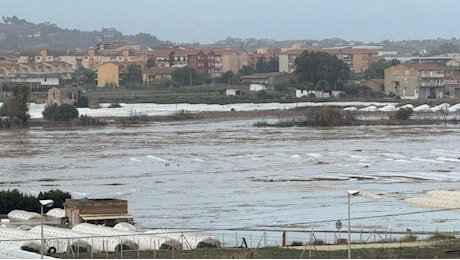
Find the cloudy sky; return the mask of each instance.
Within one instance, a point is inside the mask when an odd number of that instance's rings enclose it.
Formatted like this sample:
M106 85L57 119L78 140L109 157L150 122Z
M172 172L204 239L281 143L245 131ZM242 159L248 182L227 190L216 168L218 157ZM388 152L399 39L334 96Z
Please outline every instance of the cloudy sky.
M319 40L327 38L337 37L346 40L354 40L368 42L379 42L383 40L416 40L459 37L460 32L457 20L460 7L460 0L80 0L76 1L54 0L0 0L1 5L0 12L2 16L15 16L36 23L48 21L64 28L84 30L101 30L102 28L113 27L125 34L135 34L141 32L149 33L156 36L161 40L168 40L179 43L188 42L210 43L229 37L284 40L309 39Z

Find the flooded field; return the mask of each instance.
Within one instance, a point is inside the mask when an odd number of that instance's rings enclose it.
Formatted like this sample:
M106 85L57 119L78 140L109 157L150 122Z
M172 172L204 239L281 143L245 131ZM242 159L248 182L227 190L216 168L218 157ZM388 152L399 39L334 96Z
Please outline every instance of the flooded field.
M51 189L59 189L70 192L74 198L121 198L129 200L129 212L133 215L137 228L198 228L207 229L255 227L274 228L281 227L335 230L335 221L340 220L345 224L347 217L347 189L360 189L362 196L352 197L353 227L401 230L454 230L460 215L458 211L436 211L404 202L407 198L426 197L429 190L457 190L460 182L460 128L456 126L383 126L339 127L327 129L309 128L258 128L253 126L254 120L243 121L159 123L139 127L123 128L111 127L70 130L29 130L0 132L0 164L1 174L0 181L2 189L16 189L34 194Z

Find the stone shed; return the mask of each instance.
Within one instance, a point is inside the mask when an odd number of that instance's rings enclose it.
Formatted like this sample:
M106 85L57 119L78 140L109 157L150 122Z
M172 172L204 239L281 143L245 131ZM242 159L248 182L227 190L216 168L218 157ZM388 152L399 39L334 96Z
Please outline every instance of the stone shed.
M85 89L81 87L75 86L71 87L61 88L54 87L48 90L48 94L46 104L49 105L56 104L59 106L63 104L66 104L73 105L81 98L85 95Z

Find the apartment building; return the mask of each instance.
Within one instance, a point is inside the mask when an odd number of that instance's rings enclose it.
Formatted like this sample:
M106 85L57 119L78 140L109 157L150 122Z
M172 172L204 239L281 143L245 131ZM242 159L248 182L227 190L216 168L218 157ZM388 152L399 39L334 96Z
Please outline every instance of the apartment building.
M244 66L248 66L248 52L243 49L219 48L213 48L212 50L215 54L215 66L216 74L221 75L227 71L231 71L236 74Z
M311 51L311 49L290 49L280 53L279 58L279 72L283 72L292 73L294 72L296 67L295 60L298 57L305 51Z
M350 47L344 48L335 48L313 49L290 49L283 52L279 55L279 71L284 72L293 73L295 70L295 59L301 55L304 51L321 52L325 52L334 55L345 63L349 66L351 72L359 74L367 70L370 64L378 60L378 52L373 50L360 48L361 49L357 49Z
M345 48L332 48L328 49L324 48L318 51L323 51L335 56L341 60L350 67L350 70L354 73L358 74L362 73L368 69L370 63L378 61L378 52L370 49L358 48L347 47Z
M212 50L208 50L204 49L206 50L200 50L193 53L189 54L188 58L188 66L192 68L193 68L199 72L204 74L210 77L215 74L215 54Z
M155 60L155 66L160 67L183 67L188 66L189 55L195 53L197 50L187 48L170 46L164 46L160 47L154 48L149 48L147 56Z
M408 63L393 66L385 69L384 76L385 74L384 89L385 93L394 93L402 98L420 98L424 99L431 98L441 98L445 97L446 91L446 87L444 81L445 74L444 71L434 64Z

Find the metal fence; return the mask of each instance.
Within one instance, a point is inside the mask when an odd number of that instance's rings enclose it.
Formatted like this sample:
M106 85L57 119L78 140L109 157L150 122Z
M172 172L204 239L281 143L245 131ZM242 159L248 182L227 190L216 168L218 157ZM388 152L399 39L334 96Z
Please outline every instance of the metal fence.
M104 236L94 235L83 237L53 237L45 236L45 254L52 255L56 253L65 254L67 258L75 258L82 254L92 259L95 253L108 255L114 252L121 255L121 259L125 253L138 253L145 251L157 252L170 246L177 250L189 250L197 247L198 238L193 238L194 235L199 234L200 239L204 237L214 238L219 241L218 246L225 248L259 248L293 246L309 248L324 245L347 245L348 230L321 230L287 229L274 230L270 229L245 229L243 230L199 230L169 233L139 233L127 235ZM360 244L409 242L430 240L434 244L437 239L456 238L457 234L455 228L448 230L421 231L407 230L373 229L364 228L350 230L352 245ZM15 239L0 241L0 244L21 245L20 249L34 251L40 254L40 240L34 239ZM162 245L163 241L157 239L158 235L167 237L178 242Z

